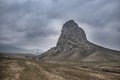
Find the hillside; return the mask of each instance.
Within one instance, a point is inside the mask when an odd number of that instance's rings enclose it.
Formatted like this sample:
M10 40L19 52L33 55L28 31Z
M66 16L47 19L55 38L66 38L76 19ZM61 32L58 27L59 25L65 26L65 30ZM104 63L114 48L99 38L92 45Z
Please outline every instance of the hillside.
M72 20L70 20L66 22L63 26L61 32L61 34L58 40L57 45L41 55L39 55L39 59L46 61L110 61L119 60L120 58L120 52L118 51L108 49L94 44L87 40L86 35L84 30L78 26L79 25Z

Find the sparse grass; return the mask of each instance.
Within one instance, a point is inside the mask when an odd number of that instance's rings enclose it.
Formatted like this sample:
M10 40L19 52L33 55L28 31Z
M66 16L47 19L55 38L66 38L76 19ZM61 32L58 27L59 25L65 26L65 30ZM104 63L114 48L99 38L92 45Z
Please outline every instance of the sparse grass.
M3 65L3 59L0 59L0 80L4 79L5 75L3 71L6 69L6 66Z
M25 66L25 69L21 72L20 76L20 80L47 80L47 79L42 73L39 69L34 66Z
M100 71L100 67L113 67L111 68L116 69L118 68L118 72L120 69L119 70L120 63L118 62L100 62L95 62L91 63L85 62L71 64L69 63L56 63L40 62L42 61L38 62L32 60L28 60L12 59L0 59L0 80L6 80L4 79L13 80L11 79L16 80L120 80L120 75L119 73L115 73L109 72ZM18 79L16 79L16 75L18 74ZM13 67L13 71L12 69L11 67ZM63 79L59 78L62 77ZM60 79L57 79L58 78Z

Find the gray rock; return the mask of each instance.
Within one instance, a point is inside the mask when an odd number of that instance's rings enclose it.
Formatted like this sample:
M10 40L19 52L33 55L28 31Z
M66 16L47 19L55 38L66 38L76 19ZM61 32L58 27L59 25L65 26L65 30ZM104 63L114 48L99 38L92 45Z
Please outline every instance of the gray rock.
M116 51L104 48L99 46L92 43L87 40L86 35L83 29L79 27L77 23L76 23L72 20L70 20L66 22L63 26L61 32L61 34L58 40L57 45L41 55L39 55L39 59L49 61L102 61L115 60L119 60L120 56L120 52L118 51Z

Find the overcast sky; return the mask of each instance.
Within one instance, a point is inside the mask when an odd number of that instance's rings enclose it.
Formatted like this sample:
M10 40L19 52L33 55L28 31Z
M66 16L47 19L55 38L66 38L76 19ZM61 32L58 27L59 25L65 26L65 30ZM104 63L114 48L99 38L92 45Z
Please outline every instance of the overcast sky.
M50 48L55 46L57 42L58 37L59 37L62 26L66 21L72 19L79 24L79 26L83 28L85 31L87 35L88 40L99 45L109 48L113 49L120 50L120 0L0 0L0 44L6 44L11 45L22 48L29 49L36 49L47 50Z

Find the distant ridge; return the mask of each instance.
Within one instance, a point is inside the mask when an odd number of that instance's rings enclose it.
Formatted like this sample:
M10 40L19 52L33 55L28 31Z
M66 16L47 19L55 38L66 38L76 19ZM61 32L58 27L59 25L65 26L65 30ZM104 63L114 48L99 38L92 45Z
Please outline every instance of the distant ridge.
M4 44L0 43L0 52L7 53L27 53L29 51L25 49L24 48L20 48L13 45L8 44Z
M94 44L88 41L86 37L86 35L83 29L79 27L77 23L76 23L72 20L70 20L66 22L63 26L61 32L61 34L58 40L57 45L46 52L40 55L39 54L39 59L47 61L104 61L119 60L120 58L120 52L118 51L112 50L105 48L102 47Z

